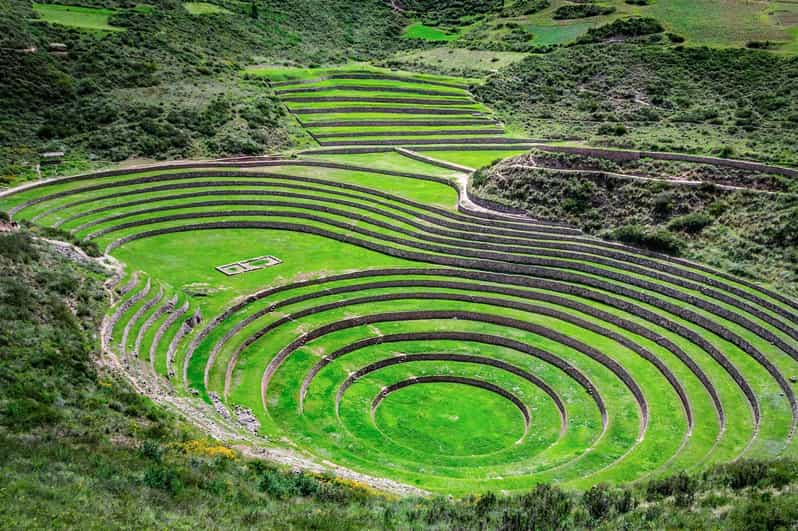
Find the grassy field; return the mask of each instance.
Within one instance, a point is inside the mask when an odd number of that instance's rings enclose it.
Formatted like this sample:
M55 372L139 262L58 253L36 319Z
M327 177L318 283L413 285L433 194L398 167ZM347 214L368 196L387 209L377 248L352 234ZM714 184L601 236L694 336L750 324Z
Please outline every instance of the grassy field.
M183 6L190 14L195 15L224 14L230 14L230 11L220 6L214 4L203 2L184 2Z
M403 33L403 37L410 39L420 39L430 41L450 41L455 39L459 36L455 33L447 33L440 29L433 27L424 25L423 23L417 22L406 27Z
M112 345L132 364L149 364L181 392L193 389L206 401L215 394L231 410L237 405L250 410L273 445L289 443L321 460L441 493L464 494L489 490L522 491L543 480L584 488L600 482L620 482L696 469L742 456L794 455L795 447L788 436L794 422L783 378L797 368L789 354L798 344L791 330L790 302L731 277L659 255L645 256L631 248L609 245L566 227L500 216L490 220L457 208L456 172L391 153L310 156L259 167L168 169L56 182L11 194L0 205L18 218L61 229L110 250L127 267L113 319ZM427 155L477 167L514 151L429 151ZM233 276L222 275L215 266L264 255L278 256L281 264ZM191 315L202 316L192 330L181 325Z
M789 165L795 162L794 52L798 12L791 2L601 2L616 9L609 15L553 21L556 10L579 3L556 0L532 14L536 0L405 0L401 5L305 0L250 5L234 1L133 7L116 0L102 9L35 4L42 21L14 44L67 42L69 56L14 52L2 124L25 125L38 140L28 151L80 137L81 153L66 144L68 163L16 188L0 189L0 229L19 221L0 241L0 517L2 528L204 527L303 529L782 529L798 522L798 302L796 295L796 189L789 170L731 163L736 156ZM568 45L592 28L637 15L658 18L666 28L649 42ZM551 151L566 144L718 155L709 163L645 156L623 161ZM138 158L104 173L56 177L134 155ZM753 40L775 42L769 50L734 50ZM4 120L23 101L26 115ZM68 241L94 259L52 240Z
M473 50L451 47L438 47L429 49L399 52L388 60L392 64L397 64L409 69L421 67L428 67L450 72L470 71L489 72L498 70L523 59L526 54L515 52L500 52L480 50Z
M548 8L529 15L513 16L494 15L483 22L471 26L463 32L463 40L471 42L469 34L478 35L481 41L500 41L506 33L506 24L516 24L532 35L531 44L537 46L571 43L591 28L601 26L618 19L634 16L653 17L663 24L667 30L685 38L688 45L720 47L744 47L749 41L769 41L778 43L777 49L788 52L794 48L794 32L798 22L795 16L795 6L788 2L772 1L750 2L743 0L735 0L719 2L713 0L654 2L642 6L632 5L621 0L609 0L600 4L616 9L611 14L582 18L559 20L552 17L561 6L573 5L564 0L552 0Z
M493 119L489 109L472 99L463 78L412 74L404 71L381 69L363 69L358 66L333 69L290 70L260 69L248 71L250 75L268 77L285 105L312 135L321 146L390 146L438 144L447 145L508 142L518 136L507 133L502 125ZM491 129L490 135L472 132L475 127Z
M243 456L225 443L207 438L134 391L126 382L95 369L96 329L107 306L101 269L91 262L76 263L34 237L41 228L0 236L0 293L13 289L17 296L0 298L2 314L15 316L0 322L10 356L2 356L2 440L0 520L4 528L52 526L70 528L109 528L123 521L140 529L161 528L165 520L180 528L211 522L233 528L261 527L332 529L432 528L509 528L533 510L546 518L536 517L536 525L588 530L600 525L611 527L703 528L750 529L753 524L772 528L795 519L795 461L746 461L711 467L701 474L672 476L617 488L602 486L581 493L544 484L517 496L487 494L478 498L389 497L377 495L361 482L312 473L298 473ZM424 467L467 455L489 461L512 445L529 451L555 437L563 418L547 393L538 391L529 379L503 372L498 366L462 368L463 383L423 380L388 393L376 408L375 423L352 408L367 389L358 387L419 375L442 368L434 358L415 355L380 371L368 370L379 379L355 383L340 403L339 411L349 426L367 431L378 429L384 441ZM476 377L513 386L509 394L471 385ZM534 402L527 418L509 397L527 396ZM442 349L463 349L464 342L437 342ZM57 397L35 390L58 387ZM144 312L142 329L150 325L152 313ZM578 403L570 402L569 413L578 414ZM64 308L77 302L77 316ZM411 418L423 418L424 424L407 423ZM719 503L735 506L730 512L720 508ZM157 299L157 295L144 297L145 305ZM477 433L474 437L462 438L462 431ZM508 355L495 350L496 361ZM119 328L131 329L132 319Z
M124 31L124 28L115 27L109 24L109 17L113 15L119 11L115 9L106 9L77 6L71 6L56 4L44 4L34 3L32 8L38 13L42 20L48 23L55 24L87 30L101 32L113 32Z

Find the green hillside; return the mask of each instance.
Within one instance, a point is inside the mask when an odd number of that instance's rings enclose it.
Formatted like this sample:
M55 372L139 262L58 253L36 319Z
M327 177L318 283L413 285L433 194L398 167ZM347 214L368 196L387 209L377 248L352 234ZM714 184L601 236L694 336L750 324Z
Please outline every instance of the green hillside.
M0 526L5 528L446 529L790 529L798 525L798 136L798 59L795 44L798 13L789 2L572 1L560 0L214 0L210 2L94 0L51 2L9 1L0 6Z

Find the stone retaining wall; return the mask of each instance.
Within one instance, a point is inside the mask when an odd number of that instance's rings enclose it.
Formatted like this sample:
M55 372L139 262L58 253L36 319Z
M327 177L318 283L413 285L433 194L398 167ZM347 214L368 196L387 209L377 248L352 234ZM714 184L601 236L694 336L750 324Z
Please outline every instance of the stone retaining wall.
M299 103L346 102L381 103L400 104L436 105L445 106L456 106L473 105L474 101L467 98L453 98L449 99L441 98L437 99L429 98L404 98L400 97L366 96L361 97L355 96L293 96L291 97L281 97L282 102ZM335 112L332 107L330 112Z
M742 169L771 174L779 174L798 178L798 170L784 167L749 161L676 153L649 151L640 151L574 147L541 145L534 147L543 151L569 153L598 158L603 158L618 161L638 160L642 158L649 158L659 160L681 161Z

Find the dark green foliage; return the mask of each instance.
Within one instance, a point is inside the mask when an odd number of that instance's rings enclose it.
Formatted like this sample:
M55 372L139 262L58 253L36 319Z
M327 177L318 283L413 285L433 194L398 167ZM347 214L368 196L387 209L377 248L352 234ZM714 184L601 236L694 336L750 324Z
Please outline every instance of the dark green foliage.
M669 32L666 35L670 42L674 43L675 44L679 44L685 42L685 37Z
M722 50L692 47L680 49L663 46L630 46L618 44L564 47L545 55L539 55L510 66L475 88L478 98L499 111L503 118L524 128L530 136L543 135L551 137L557 134L583 139L595 145L600 143L654 150L714 154L748 159L772 161L787 165L798 165L798 152L791 147L798 144L798 130L789 119L798 112L795 81L798 77L798 59L746 50ZM615 126L624 126L626 134L615 137ZM657 127L647 126L653 119Z
M33 245L31 236L27 233L21 232L15 232L4 235L0 235L0 255L10 260L17 262L26 263L38 257L38 254Z
M702 212L695 212L672 219L668 224L668 229L679 232L684 232L690 234L697 234L713 222L713 217Z
M777 245L790 246L798 245L798 208L792 208L779 217L783 222L770 227L768 231L771 241Z
M612 508L612 499L608 486L600 484L589 489L583 496L582 501L591 517L595 520L600 521L608 517Z
M730 528L748 531L769 531L777 529L790 529L794 528L798 519L798 504L793 500L789 500L779 497L775 498L768 493L764 493L747 502L736 505L729 516Z
M569 518L573 504L571 498L559 488L547 485L541 484L529 493L521 497L518 501L518 506L506 510L503 514L500 529L505 530L530 530L534 529L549 530L567 529L570 525Z
M150 467L145 470L143 478L143 484L151 488L163 490L172 495L176 495L183 490L183 484L177 472L171 468L164 466L156 465Z
M636 505L636 500L633 493L629 489L620 490L614 489L606 485L600 484L591 488L584 493L582 497L582 503L590 516L595 522L600 522L612 516L625 514L633 510Z
M223 4L232 13L222 16L191 16L178 0L162 0L147 10L135 10L133 1L80 2L84 5L120 8L112 23L127 30L99 36L62 26L28 23L36 17L28 1L11 0L0 7L0 39L7 38L11 47L37 46L37 53L0 52L0 145L30 148L31 152L66 148L69 153L78 150L88 158L114 162L136 156L159 158L258 154L290 145L289 121L262 81L239 85L240 67L259 60L272 63L319 64L383 57L405 43L399 37L406 20L382 1L352 2L345 0L257 0L243 4ZM31 162L32 156L0 151L0 175L11 181L15 175L32 173L18 161ZM65 43L69 54L63 58L46 53L50 42Z
M606 25L596 28L589 29L587 33L576 41L581 44L602 42L612 39L632 39L664 32L663 26L656 19L645 17L634 17L626 19L618 19Z
M553 14L553 19L557 20L574 19L598 16L611 14L615 12L615 7L611 6L605 6L592 3L582 3L578 4L568 4L558 7Z
M410 14L420 17L425 24L436 25L443 23L457 25L462 17L469 17L499 11L503 6L503 0L403 0L401 3Z
M774 47L775 43L768 41L750 41L746 43L746 48L753 49L769 49Z
M673 191L664 191L656 194L653 199L653 208L656 215L661 217L671 213L673 205L674 195Z
M505 17L513 17L529 15L542 11L550 6L550 0L517 0L503 9L501 15Z
M798 472L795 462L784 462L769 464L763 462L744 459L731 463L716 466L704 475L705 480L712 484L737 490L755 487L760 488L782 488L789 483L789 478Z
M609 234L610 238L627 244L655 251L673 255L678 255L680 252L680 243L673 234L666 230L658 230L652 231L638 225L625 225L616 229Z
M621 124L602 124L598 130L598 134L602 135L617 136L622 136L627 134L628 132L627 128Z
M457 40L457 45L465 48L479 50L525 52L544 53L555 49L558 45L539 45L533 43L534 35L517 22L505 22L494 26L486 23L470 30Z

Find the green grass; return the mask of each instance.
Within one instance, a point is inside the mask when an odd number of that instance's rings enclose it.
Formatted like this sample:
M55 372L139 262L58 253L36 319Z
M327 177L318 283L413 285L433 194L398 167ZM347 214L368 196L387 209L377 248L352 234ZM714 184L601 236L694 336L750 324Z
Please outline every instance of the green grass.
M537 512L536 525L588 530L600 525L622 528L642 523L656 528L707 528L748 529L757 524L772 528L795 519L795 461L741 461L695 474L616 488L601 487L584 494L543 485L521 496L485 496L475 500L377 497L359 482L312 474L296 474L238 454L221 441L211 440L134 391L124 380L95 369L96 328L106 307L102 273L93 266L75 264L25 232L0 237L0 292L14 291L17 296L0 298L1 313L15 316L0 322L10 356L0 358L4 409L0 410L3 488L0 492L0 524L5 528L47 526L73 528L105 528L117 526L121 518L138 529L160 528L165 521L182 528L210 521L232 528L252 527L333 529L434 527L438 529L507 528L529 511ZM378 371L351 387L342 399L341 422L359 434L354 446L375 453L394 452L385 467L415 462L415 468L431 470L466 461L477 470L483 465L526 455L554 459L556 445L564 458L587 432L578 428L547 450L539 450L557 438L558 419L550 400L528 383L493 369L457 367L459 374L513 387L514 395L525 398L533 408L531 431L516 445L522 423L517 409L485 391L452 384L417 385L389 395L377 412L377 425L359 407L383 386L413 375L442 374L461 364L415 361ZM543 379L552 374L545 366L497 349L484 350L456 341L432 343L442 351L479 354L523 364ZM598 419L583 396L569 398L570 424L584 428ZM310 391L313 398L347 374L346 360L319 373ZM306 426L292 425L322 439L345 434L321 431L337 424L320 415ZM387 344L349 355L354 365L392 354ZM410 353L429 352L423 341L403 344ZM308 404L314 415L329 405L312 398ZM718 502L738 506L718 519ZM82 301L77 316L65 308L76 300ZM36 391L57 386L57 397ZM606 515L603 501L626 498L626 503L612 501ZM427 425L409 424L409 419L427 420ZM460 481L448 470L452 485ZM491 473L491 464L478 474ZM367 443L371 435L378 445Z
M245 69L244 73L260 77L264 77L276 82L320 78L333 74L357 73L362 72L405 77L407 82L420 81L440 81L455 84L466 88L470 82L475 80L442 75L401 71L360 63L351 63L340 67L318 68L292 68L269 66L256 66ZM367 84L370 80L355 80L356 84ZM393 84L394 80L379 81L379 83ZM346 80L333 80L338 83Z
M203 15L226 14L231 14L231 12L220 6L214 4L203 2L184 2L183 7L192 15Z
M540 482L557 482L577 488L664 475L746 455L772 457L795 450L788 439L792 411L777 382L745 349L749 344L786 375L797 366L768 336L735 322L735 314L749 319L792 349L798 342L778 327L791 321L776 311L785 304L771 298L765 321L735 301L759 307L749 296L758 291L684 264L669 272L663 257L639 257L626 249L608 250L601 241L512 219L487 220L458 211L456 191L445 182L373 172L368 168L454 178L455 172L389 152L306 157L359 166L360 170L285 164L249 169L242 175L226 175L207 170L181 178L178 170L76 180L25 190L2 202L3 209L44 194L63 194L22 210L17 217L55 225L104 248L120 238L153 229L178 229L191 222L228 224L197 232L183 231L136 240L112 251L115 258L145 275L127 298L135 297L148 278L202 314L202 324L179 343L172 359L167 359L167 348L178 335L183 319L176 321L156 346L155 370L171 379L177 389L194 388L206 402L213 391L231 408L239 404L252 410L264 435L276 446L292 445L315 457L373 476L386 477L442 494L525 491ZM436 383L412 386L389 396L371 417L372 400L387 386L416 377L452 376L485 382L510 392L531 412L530 431L524 436L518 409L500 396L468 386ZM422 154L476 167L521 150L440 150ZM711 398L700 380L664 339L679 346L712 381L728 417L722 433ZM713 356L723 356L742 374L759 400L762 424L756 432L748 405L731 375ZM267 254L281 258L281 264L234 277L217 272L215 266ZM128 349L149 312L132 321L155 291L126 311L110 338L117 344L129 323ZM247 303L212 328L189 357L189 345L205 325L240 300ZM682 387L696 420L690 437L681 399L665 373L670 371ZM651 417L641 438L642 416L632 385L619 377L627 371L639 387ZM410 272L333 280L331 276L388 268ZM699 273L719 284L712 291L681 284ZM84 187L125 181L142 176L150 181L85 192ZM269 222L270 229L233 228L229 222ZM563 401L567 419L561 429L559 412L546 386ZM146 333L140 357L147 362L154 331ZM594 397L578 384L575 374L584 374L595 389ZM246 296L279 286L282 290L257 300ZM457 355L457 360L411 358L432 354ZM353 374L365 367L374 369L345 388ZM304 339L305 333L335 325L323 335ZM725 337L709 331L698 318L724 330ZM159 215L182 215L185 219L152 222ZM643 336L625 323L638 324L654 336ZM599 362L603 354L618 364L615 370ZM595 401L607 405L606 426ZM402 363L383 363L399 355L411 356ZM656 367L635 345L662 362ZM474 363L471 355L503 364ZM498 281L490 273L514 272ZM687 308L692 314L679 314L667 308ZM416 311L453 313L413 316ZM633 308L659 315L653 320ZM291 284L314 279L314 285ZM540 378L534 384L523 373ZM520 264L518 272L504 264Z
M687 38L688 45L722 47L744 47L748 41L767 41L787 43L779 49L788 53L795 43L794 30L798 22L794 17L779 15L792 10L791 4L774 1L750 2L743 0L732 0L721 2L710 0L677 0L664 2L654 1L646 6L633 6L622 0L609 0L600 4L615 7L615 13L586 19L554 20L552 15L559 7L570 4L564 0L552 0L550 7L532 15L504 19L495 17L484 23L476 25L472 31L477 31L485 34L483 38L498 38L503 30L496 28L503 22L510 22L519 24L534 36L532 45L564 44L573 42L590 28L600 26L621 18L632 16L653 17L665 26L666 30Z
M416 22L407 26L403 32L403 37L410 39L420 39L430 41L450 41L455 39L458 37L458 33L449 33L435 27L425 25L420 22Z
M476 150L470 151L466 150L460 151L424 151L423 154L435 158L464 165L473 168L479 168L487 165L496 160L512 157L525 152L527 150L518 150L508 149L506 150Z
M526 54L515 52L502 52L482 50L473 50L447 46L421 50L415 50L398 52L390 60L399 64L405 65L409 68L419 65L445 71L454 72L463 70L468 71L490 72L499 70L524 58Z
M440 384L412 386L391 394L377 409L377 424L389 438L398 443L425 454L453 456L491 453L505 448L520 440L524 434L523 419L516 407L505 399L482 389L461 387L459 384ZM492 429L474 437L467 435L482 432L481 428L489 423ZM425 409L416 416L411 413L418 408L418 404L425 404Z
M38 13L42 20L48 23L55 24L87 30L102 32L110 32L125 31L125 28L116 27L109 24L109 18L119 11L115 9L106 9L77 6L71 6L56 4L46 4L34 3L32 8Z

